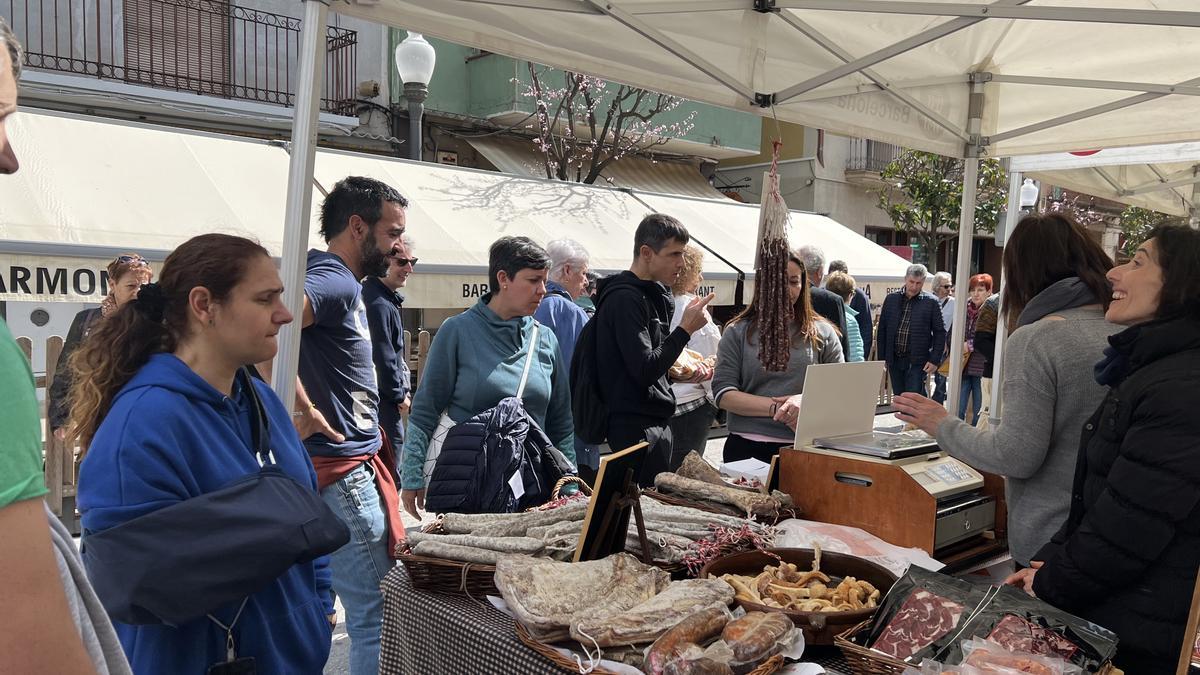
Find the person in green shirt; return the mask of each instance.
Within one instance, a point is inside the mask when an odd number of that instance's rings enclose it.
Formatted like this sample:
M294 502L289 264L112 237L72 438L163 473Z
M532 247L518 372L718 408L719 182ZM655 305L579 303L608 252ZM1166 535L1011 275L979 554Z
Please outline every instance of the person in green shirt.
M49 512L42 497L47 493L43 478L41 424L31 367L5 323L0 319L0 443L0 570L4 570L5 626L0 632L0 671L18 673L39 673L123 675L130 672L110 624L86 578L76 549L65 529ZM19 165L5 128L5 120L16 111L21 49L4 19L0 16L0 175L16 173Z

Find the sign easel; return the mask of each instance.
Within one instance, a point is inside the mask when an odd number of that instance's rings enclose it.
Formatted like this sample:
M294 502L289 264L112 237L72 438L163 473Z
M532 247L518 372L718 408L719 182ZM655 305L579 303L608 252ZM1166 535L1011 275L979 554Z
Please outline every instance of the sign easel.
M627 449L602 458L573 561L578 562L597 559L625 551L630 517L634 518L638 533L642 561L648 564L650 560L649 542L646 533L644 520L640 506L640 490L636 481L649 445L644 442Z

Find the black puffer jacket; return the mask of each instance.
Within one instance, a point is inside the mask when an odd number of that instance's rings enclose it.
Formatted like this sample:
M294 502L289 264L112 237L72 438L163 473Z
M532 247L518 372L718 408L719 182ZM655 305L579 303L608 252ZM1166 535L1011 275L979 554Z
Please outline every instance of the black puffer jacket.
M501 400L496 406L454 426L447 434L427 489L426 505L429 511L437 513L508 513L542 505L551 499L555 483L565 475L574 474L574 468L525 410L519 398L510 397ZM513 477L518 472L522 475L519 480Z
M1129 675L1173 672L1180 652L1200 556L1200 415L1195 408L1200 387L1200 321L1182 319L1141 324L1111 337L1106 383L1112 387L1100 408L1084 427L1069 516L1061 531L1036 556L1046 564L1035 576L1034 591L1040 599L1116 631L1121 642L1116 663Z

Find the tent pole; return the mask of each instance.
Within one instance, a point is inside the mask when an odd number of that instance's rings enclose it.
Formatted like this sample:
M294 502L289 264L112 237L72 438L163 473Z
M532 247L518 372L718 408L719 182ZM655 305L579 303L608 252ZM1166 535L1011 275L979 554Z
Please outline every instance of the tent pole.
M1008 334L1007 323L1003 318L1003 302L1006 280L1002 268L999 289L1000 302L997 309L996 339L993 362L993 373L991 391L991 399L989 405L989 426L994 427L1000 423L1002 416L1002 408L1003 400L1001 394L1003 359L1003 352Z
M963 186L960 211L957 264L954 274L956 299L950 341L948 400L951 415L957 415L963 371L961 365L964 348L966 313L969 291L970 263L974 237L979 165L982 147L976 143L966 145L964 155ZM984 78L972 78L967 131L975 140L980 138L984 105Z
M272 387L290 411L294 406L303 302L303 291L309 233L320 97L325 67L326 49L325 40L328 10L327 0L304 0L304 17L301 29L296 95L293 117L281 268L281 278L284 284L283 300L295 319L281 328L278 338L278 350L273 367Z

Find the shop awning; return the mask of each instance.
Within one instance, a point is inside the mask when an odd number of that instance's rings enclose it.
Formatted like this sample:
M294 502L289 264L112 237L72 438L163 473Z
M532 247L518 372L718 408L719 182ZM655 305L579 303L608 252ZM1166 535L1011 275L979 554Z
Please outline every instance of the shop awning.
M256 238L274 255L281 255L288 156L283 146L257 140L23 109L8 122L23 167L17 174L0 183L0 300L98 301L101 294L100 270L116 255L133 250L159 262L181 242L204 232L223 232ZM406 291L409 308L458 308L470 306L486 289L488 246L502 235L526 235L543 244L558 237L574 237L591 252L593 268L606 273L628 268L632 256L633 234L638 221L652 209L625 191L322 149L317 155L315 182L326 190L347 174L372 176L395 186L412 201L409 223L421 262ZM704 272L722 304L732 303L736 270L709 256ZM317 232L315 208L309 231L310 247L325 247ZM319 204L323 196L314 189L313 205Z
M607 187L626 188L671 194L718 199L725 199L724 195L714 188L701 174L698 161L670 160L655 161L641 156L627 155L605 169L596 184ZM541 156L529 140L515 138L487 137L468 140L475 149L502 172L510 174L537 178L545 176Z

